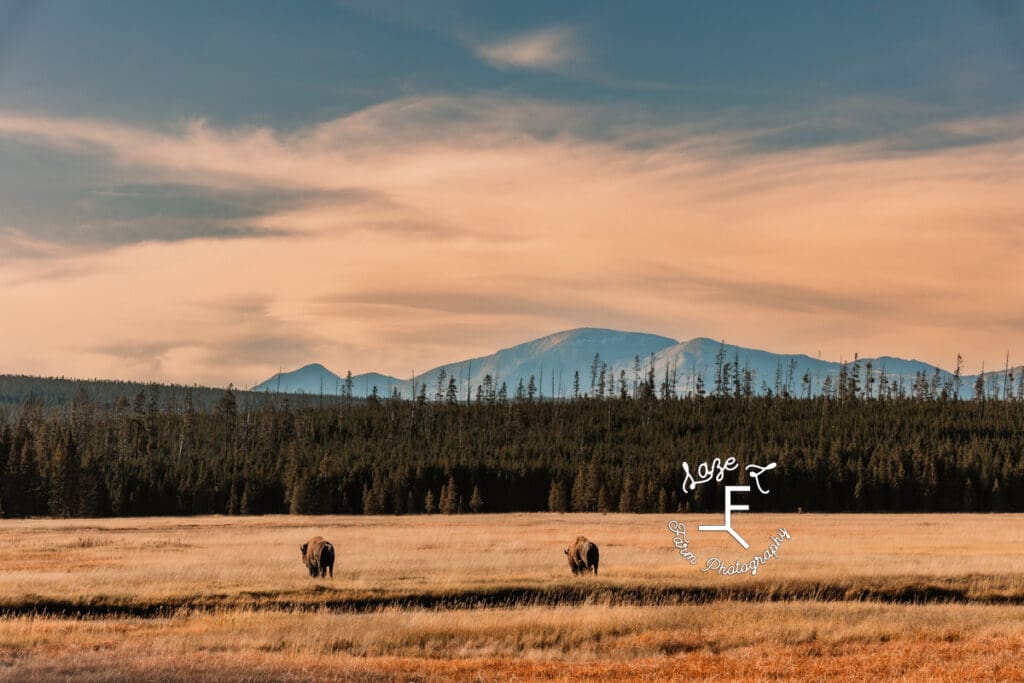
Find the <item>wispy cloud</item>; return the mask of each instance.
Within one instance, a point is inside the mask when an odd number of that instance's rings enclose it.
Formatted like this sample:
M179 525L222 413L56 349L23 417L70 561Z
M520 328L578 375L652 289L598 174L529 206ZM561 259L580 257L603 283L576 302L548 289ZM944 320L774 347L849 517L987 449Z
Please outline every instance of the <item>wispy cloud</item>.
M893 146L883 139L836 145L781 147L757 143L769 131L720 131L621 123L592 135L595 114L584 109L502 98L406 98L304 129L220 128L199 120L168 131L107 122L0 114L0 135L109 159L122 177L114 218L144 218L140 205L194 206L177 217L186 222L221 211L228 225L250 225L258 233L236 240L123 241L111 249L82 253L41 242L37 233L5 231L9 246L0 275L0 317L20 322L6 331L0 365L48 374L123 375L250 385L284 365L319 360L337 369L407 373L564 328L588 325L649 329L681 338L704 335L785 351L913 355L938 362L961 350L969 359L1000 356L1012 341L986 327L985 320L1011 320L1024 293L1015 257L1024 234L1024 134L1017 120L951 123L956 145ZM71 282L51 274L75 273ZM143 176L145 188L128 181Z
M496 67L548 71L560 70L584 58L584 53L575 29L563 26L543 28L491 42L475 45L476 54Z

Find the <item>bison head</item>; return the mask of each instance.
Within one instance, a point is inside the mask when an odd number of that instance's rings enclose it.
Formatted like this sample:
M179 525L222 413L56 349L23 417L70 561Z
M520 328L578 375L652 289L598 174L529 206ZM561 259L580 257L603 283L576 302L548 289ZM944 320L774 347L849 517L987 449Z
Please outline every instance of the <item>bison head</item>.
M308 546L308 543L305 543L300 546L300 551L303 558L304 559L305 559Z

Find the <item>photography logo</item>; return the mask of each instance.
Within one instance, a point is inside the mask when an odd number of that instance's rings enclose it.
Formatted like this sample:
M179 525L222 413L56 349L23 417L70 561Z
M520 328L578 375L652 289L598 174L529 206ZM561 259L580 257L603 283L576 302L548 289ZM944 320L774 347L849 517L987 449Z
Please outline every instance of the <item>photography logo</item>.
M755 577L760 568L770 560L777 559L780 546L792 537L787 529L780 526L777 534L768 535L769 543L764 551L752 555L746 554L732 562L716 557L708 557L701 572L714 572L721 576L731 576L748 573ZM750 504L734 502L734 494L750 494L751 485L730 485L724 487L723 524L702 524L697 527L697 532L719 532L728 534L744 551L750 550L750 544L735 526L733 513L750 511ZM708 482L722 483L728 474L739 470L739 465L735 458L730 457L723 463L720 458L701 463L692 471L687 462L682 463L684 472L683 493L689 495ZM690 540L684 523L673 520L668 523L668 529L673 535L673 543L682 558L692 565L698 565L698 555L690 547ZM748 479L752 481L760 495L766 495L770 492L761 476L776 469L777 464L773 462L766 465L748 464L744 468Z

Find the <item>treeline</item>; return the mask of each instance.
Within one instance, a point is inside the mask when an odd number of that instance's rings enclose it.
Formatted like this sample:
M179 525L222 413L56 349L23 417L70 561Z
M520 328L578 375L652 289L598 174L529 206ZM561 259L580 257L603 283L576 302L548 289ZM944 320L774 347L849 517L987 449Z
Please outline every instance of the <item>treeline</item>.
M159 395L162 406L168 409L182 410L186 391L190 392L190 399L196 409L210 410L224 397L225 389L208 387L140 383L114 380L84 380L59 377L44 377L25 375L1 374L0 379L0 411L16 409L26 402L34 403L46 408L70 406L73 402L89 402L98 407L123 410L130 406L131 398L142 392L149 394L155 392ZM235 395L236 402L244 409L258 406L267 400L268 393L241 391L231 388ZM337 403L337 397L306 397L294 396L292 400L305 400L311 403Z
M1024 507L1024 405L1021 401L889 400L703 397L678 399L503 400L460 403L371 399L325 406L296 403L287 397L272 397L243 409L230 389L208 410L199 408L187 388L180 402L167 400L155 386L128 400L102 407L81 396L58 410L32 400L0 417L0 507L5 517L300 513L397 514L527 511L614 511L637 512L721 511L723 486L743 476L742 471L685 495L681 465L735 457L741 464L778 462L778 468L760 478L771 494L746 498L754 511L1021 511Z

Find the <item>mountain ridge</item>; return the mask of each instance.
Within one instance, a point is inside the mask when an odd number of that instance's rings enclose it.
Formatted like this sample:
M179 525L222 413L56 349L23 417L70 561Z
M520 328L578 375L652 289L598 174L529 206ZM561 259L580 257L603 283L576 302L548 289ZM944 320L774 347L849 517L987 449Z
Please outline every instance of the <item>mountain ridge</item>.
M833 391L843 375L843 362L851 372L856 364L860 391L872 395L884 388L905 395L926 391L953 393L954 374L942 368L914 359L909 360L887 355L844 361L829 361L803 354L778 353L697 337L682 341L660 335L593 327L581 327L557 332L504 348L489 354L444 364L405 379L373 372L352 375L351 396L366 397L376 388L378 395L411 398L422 393L427 399L438 400L452 389L461 401L479 393L500 393L502 384L509 399L529 388L531 377L537 397L566 398L577 394L584 395L636 394L638 382L647 381L653 369L657 391L688 396L699 392L727 394L817 396ZM317 362L287 373L278 373L252 388L256 392L269 392L336 395L346 393L346 380ZM985 393L1003 395L1003 370L985 372ZM960 398L972 398L977 375L962 375L959 392ZM1010 368L1013 384L1009 387L1016 394L1024 366ZM726 371L719 377L719 367Z

